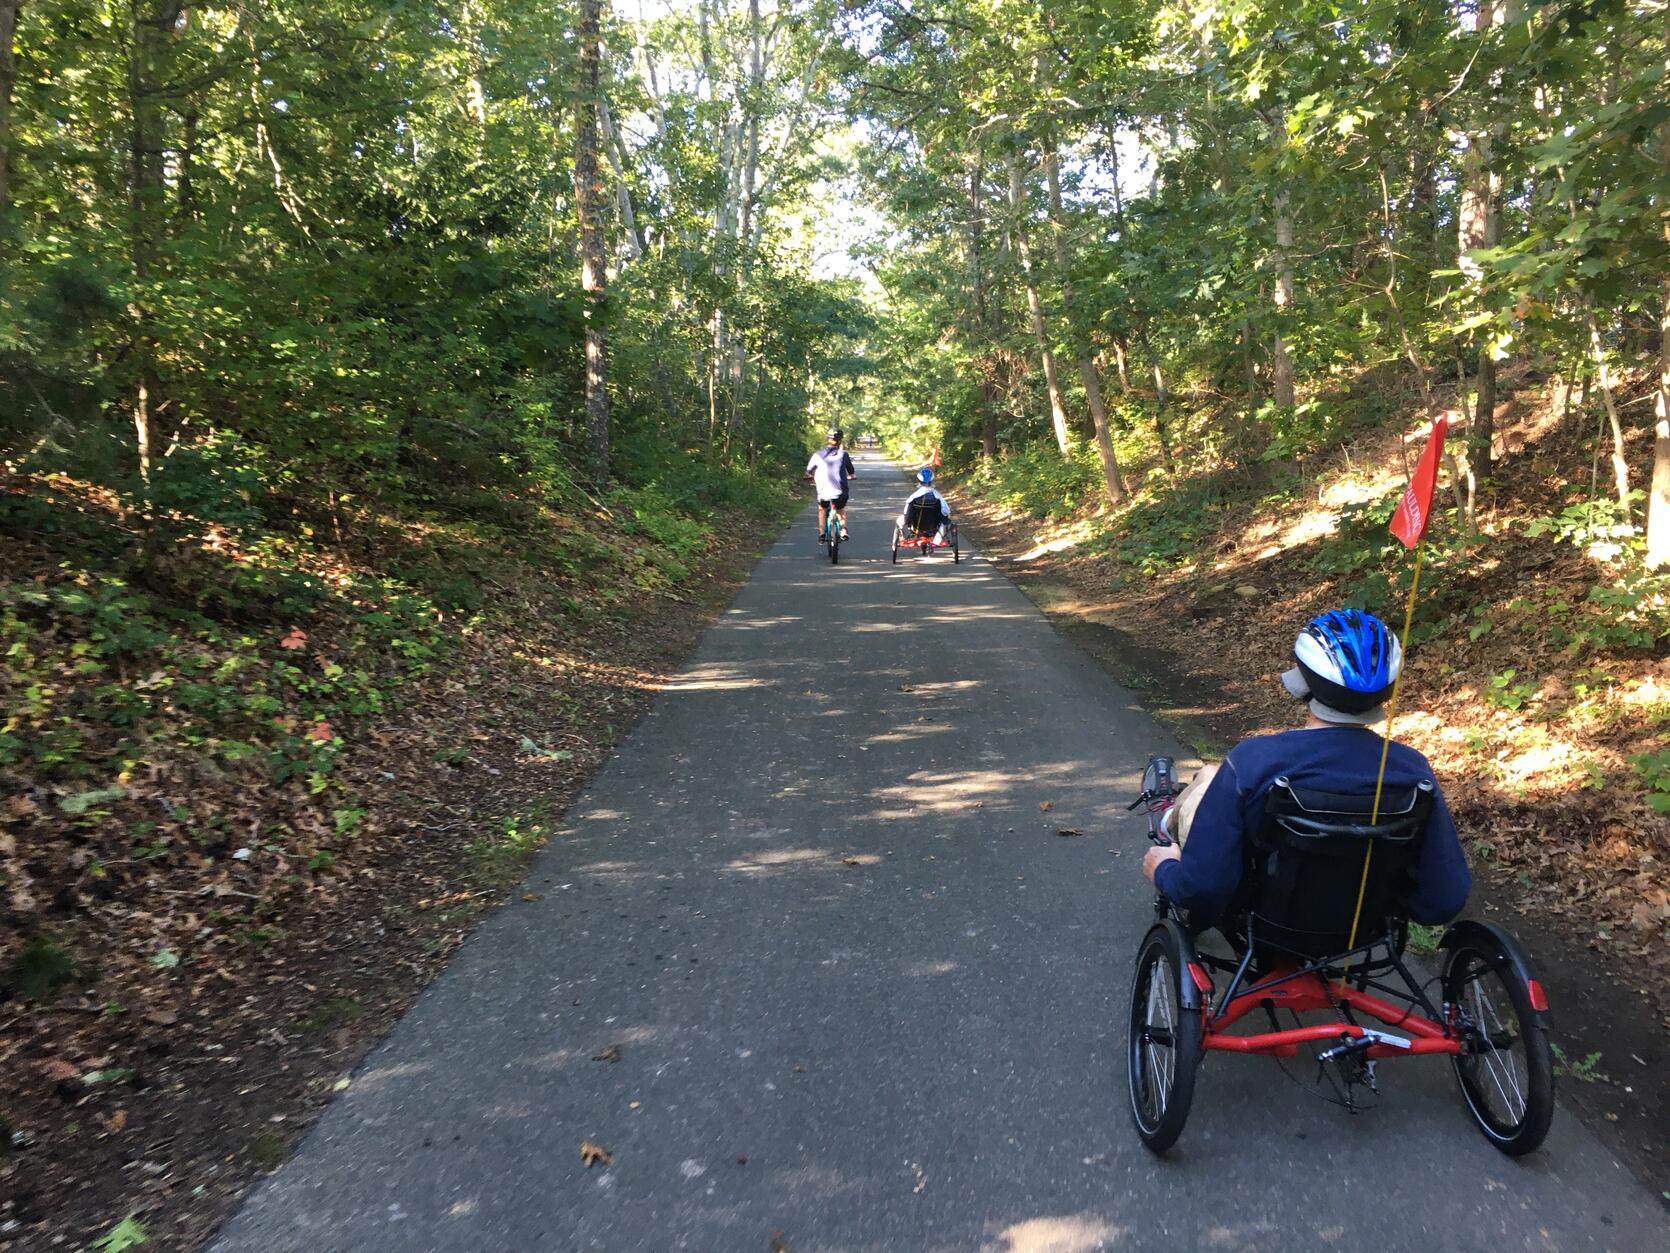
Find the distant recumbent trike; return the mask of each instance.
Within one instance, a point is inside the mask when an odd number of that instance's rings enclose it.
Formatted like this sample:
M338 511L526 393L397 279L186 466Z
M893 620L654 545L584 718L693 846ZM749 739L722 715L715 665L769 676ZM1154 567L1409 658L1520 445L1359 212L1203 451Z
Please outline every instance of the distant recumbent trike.
M960 563L960 549L956 524L948 518L937 500L930 496L912 500L905 508L903 523L895 519L892 547L892 562L898 562L901 549L915 549L919 555L929 556L937 549L950 548L954 564Z
M1267 797L1263 821L1251 842L1240 892L1224 918L1201 922L1158 895L1155 922L1140 944L1131 990L1126 1050L1130 1106L1140 1139L1161 1154L1178 1140L1190 1109L1198 1066L1208 1052L1231 1052L1287 1059L1305 1050L1316 1066L1314 1092L1354 1112L1378 1093L1376 1064L1383 1059L1420 1055L1447 1055L1469 1112L1490 1143L1511 1157L1530 1153L1543 1143L1554 1111L1553 1064L1546 996L1525 954L1512 937L1492 924L1464 920L1451 925L1439 940L1440 972L1422 981L1405 960L1409 924L1396 911L1401 888L1417 856L1432 797L1427 789L1386 790L1375 817L1371 799L1312 793L1280 778ZM1135 808L1146 804L1150 840L1170 843L1159 822L1179 792L1172 759L1155 756L1148 764ZM1196 937L1215 929L1229 942L1229 957L1197 949ZM1269 1030L1248 1035L1232 1029L1251 1014L1262 1014ZM1302 1023L1300 1013L1325 1015L1323 1022ZM1214 973L1229 976L1221 992Z

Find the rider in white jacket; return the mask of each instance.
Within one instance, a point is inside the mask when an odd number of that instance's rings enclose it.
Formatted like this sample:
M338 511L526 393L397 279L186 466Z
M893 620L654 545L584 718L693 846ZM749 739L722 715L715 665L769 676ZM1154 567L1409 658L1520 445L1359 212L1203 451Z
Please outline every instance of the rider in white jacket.
M932 487L933 473L931 468L924 467L918 471L916 476L920 486L907 500L898 520L901 528L909 529L909 516L911 504L929 497L938 502L942 521L934 538L936 542L943 542L945 538L945 523L950 522L951 508L945 497L936 489Z

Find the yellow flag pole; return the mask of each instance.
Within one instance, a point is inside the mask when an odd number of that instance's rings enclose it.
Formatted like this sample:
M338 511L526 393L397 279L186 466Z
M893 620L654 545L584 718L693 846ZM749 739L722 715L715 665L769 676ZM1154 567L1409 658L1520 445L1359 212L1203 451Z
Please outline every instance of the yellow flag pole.
M1388 706L1382 747L1371 813L1371 825L1377 823L1390 744L1392 740L1392 726L1396 715L1403 671L1401 667L1395 678ZM1347 956L1340 984L1343 991L1350 966L1349 952L1355 947L1372 855L1373 845L1371 840L1365 848L1365 854L1347 947ZM1405 660L1420 577L1425 542L1417 544L1412 578L1400 640L1400 652Z

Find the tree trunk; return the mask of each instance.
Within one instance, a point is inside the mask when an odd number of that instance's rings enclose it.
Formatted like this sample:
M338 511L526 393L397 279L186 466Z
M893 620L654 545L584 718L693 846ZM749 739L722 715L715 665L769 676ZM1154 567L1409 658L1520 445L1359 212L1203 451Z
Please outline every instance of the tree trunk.
M1471 250L1493 246L1500 238L1500 205L1502 185L1501 175L1492 168L1493 131L1500 128L1483 126L1469 135L1463 162L1457 214L1459 267L1466 279L1475 284L1482 283L1482 267L1465 256ZM1493 461L1494 425L1497 402L1497 365L1489 343L1480 342L1474 405L1467 441L1469 492L1469 522L1476 510L1478 488L1488 475ZM1473 30L1482 38L1487 30L1512 16L1513 0L1497 4L1490 0L1478 0Z
M0 0L0 214L4 214L11 204L12 117L16 69L14 41L23 0Z
M645 249L645 240L639 228L629 185L627 181L628 155L614 127L606 98L599 100L599 118L603 141L603 150L615 176L618 210L623 231L623 239L628 256L635 260L642 256Z
M480 30L481 19L477 0L465 0L461 7L459 36L465 47L464 52L468 69L465 86L466 108L477 130L478 142L487 123L488 117L487 101L482 80L483 59Z
M982 458L987 461L995 460L998 452L997 443L996 389L989 352L989 303L986 289L983 246L985 234L983 186L984 164L983 152L976 150L969 174L969 260L974 312L973 335L983 347L975 363L980 372L980 406Z
M1611 429L1612 443L1611 463L1614 475L1615 490L1625 522L1629 521L1629 474L1625 451L1624 437L1615 401L1609 362L1606 355L1592 306L1587 310L1587 325L1592 357L1596 364L1605 414Z
M1275 218L1275 244L1273 257L1275 276L1273 299L1279 324L1272 341L1271 382L1273 399L1278 406L1290 408L1295 404L1293 369L1288 347L1280 329L1281 319L1293 307L1294 291L1291 251L1293 247L1293 223L1288 192L1284 189L1276 195L1274 202Z
M1059 451L1065 459L1071 456L1068 419L1060 389L1054 355L1049 341L1036 281L1024 216L1024 197L1022 173L1018 154L1011 154L1008 160L1010 205L1012 210L1014 239L1020 261L1031 325L1040 354L1050 406L1053 429Z
M577 36L579 47L579 88L576 115L575 169L576 209L581 236L582 276L585 328L585 399L587 423L587 461L590 474L599 485L607 481L610 451L610 405L608 391L606 276L602 221L603 191L599 166L599 113L601 0L580 0Z
M1046 139L1043 148L1043 162L1048 191L1055 259L1081 381L1084 387L1106 491L1110 504L1117 506L1126 502L1127 493L1111 438L1099 376L1085 341L1074 321L1070 263L1065 235L1058 165L1053 141Z
M160 442L157 425L164 402L157 365L159 353L153 333L148 289L160 252L166 209L164 179L164 135L159 82L162 48L177 26L183 9L176 3L165 3L148 12L140 0L130 0L128 13L130 22L127 74L129 117L128 185L130 262L138 290L130 305L136 321L135 347L138 366L132 413L135 427L137 466L142 484L149 488L154 452Z
M1663 278L1660 324L1660 371L1655 400L1655 438L1646 532L1646 564L1649 569L1670 568L1670 271ZM1659 127L1660 163L1666 174L1670 176L1670 121L1665 121ZM1663 222L1665 244L1670 247L1670 215Z
M1154 422L1161 453L1162 465L1168 474L1176 471L1166 423L1166 413L1169 395L1160 360L1152 345L1145 328L1138 328L1139 342L1150 362L1152 376L1155 388L1156 405Z

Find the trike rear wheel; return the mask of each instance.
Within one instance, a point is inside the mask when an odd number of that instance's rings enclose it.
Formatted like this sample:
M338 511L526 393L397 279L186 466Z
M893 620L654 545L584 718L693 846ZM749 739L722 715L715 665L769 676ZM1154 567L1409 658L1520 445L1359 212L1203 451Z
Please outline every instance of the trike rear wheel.
M1201 1010L1184 1008L1182 979L1187 978L1186 960L1173 929L1158 924L1146 934L1137 958L1131 993L1127 1046L1128 1088L1133 1119L1142 1142L1155 1153L1165 1153L1179 1138L1190 1109L1197 1069L1203 1054Z
M1443 977L1443 999L1462 1027L1463 1052L1452 1059L1455 1076L1470 1113L1486 1137L1504 1154L1519 1157L1540 1147L1549 1129L1554 1109L1552 1049L1539 1007L1533 1004L1532 987L1515 957L1497 936L1477 927L1447 945L1448 958Z

